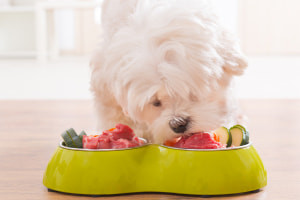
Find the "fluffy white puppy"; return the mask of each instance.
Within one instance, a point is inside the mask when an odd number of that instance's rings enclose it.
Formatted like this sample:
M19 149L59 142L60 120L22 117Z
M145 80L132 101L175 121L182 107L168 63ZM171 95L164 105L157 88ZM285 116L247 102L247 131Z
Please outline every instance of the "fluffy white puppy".
M137 135L145 138L155 143L162 143L166 140L181 134L187 134L200 131L209 131L219 127L234 119L235 102L230 92L231 81L233 76L242 74L247 64L234 37L229 34L218 22L215 16L211 12L208 6L201 1L185 0L106 0L103 4L102 12L103 38L101 49L97 52L92 61L92 69L91 88L94 93L97 112L99 119L99 129L103 130L113 127L117 123L123 123L132 127Z

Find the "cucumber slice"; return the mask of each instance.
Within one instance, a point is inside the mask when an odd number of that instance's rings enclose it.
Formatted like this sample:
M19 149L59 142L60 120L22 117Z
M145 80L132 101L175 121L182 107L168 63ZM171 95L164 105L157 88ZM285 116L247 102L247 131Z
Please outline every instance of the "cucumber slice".
M242 131L246 131L246 128L243 126L238 124L236 125L235 125L231 128L236 127L238 127L242 129L244 130Z
M67 131L71 138L72 137L78 136L77 135L76 131L72 128L68 129Z
M66 145L67 146L69 147L82 148L82 141L73 128L71 128L61 134L62 137Z
M249 143L249 132L247 131L244 133L246 134L244 143L241 145L245 145Z
M245 132L243 128L236 126L234 126L229 129L229 130L232 136L232 145L235 146L240 146L244 144L245 142L246 136Z
M232 136L231 134L226 127L222 127L218 128L215 132L215 133L219 138L221 143L227 146L228 147L230 147L232 142Z
M249 143L249 137L250 137L249 133L244 126L237 124L239 125L232 126L235 127L239 127L243 129L243 131L244 129L245 139L242 145L245 145Z
M72 138L74 143L74 146L72 147L78 148L82 148L83 147L82 142L82 141L79 136L76 136Z
M67 131L66 131L61 134L61 135L66 145L66 146L71 147L72 147L73 143L72 138Z
M81 131L81 134L80 132L79 136L81 140L83 139L83 135L88 135L84 132L86 131Z

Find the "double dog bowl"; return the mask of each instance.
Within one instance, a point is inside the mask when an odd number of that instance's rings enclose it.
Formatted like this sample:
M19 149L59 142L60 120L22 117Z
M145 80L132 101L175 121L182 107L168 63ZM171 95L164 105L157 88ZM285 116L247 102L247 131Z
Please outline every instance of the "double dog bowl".
M251 143L240 147L221 149L200 150L192 149L181 149L153 144L146 144L139 147L127 149L117 149L97 150L70 148L60 143L49 163L45 172L43 180L43 184L51 190L67 193L87 195L108 195L128 193L147 192L161 192L181 194L200 195L220 195L241 193L255 191L267 185L267 174L260 157Z

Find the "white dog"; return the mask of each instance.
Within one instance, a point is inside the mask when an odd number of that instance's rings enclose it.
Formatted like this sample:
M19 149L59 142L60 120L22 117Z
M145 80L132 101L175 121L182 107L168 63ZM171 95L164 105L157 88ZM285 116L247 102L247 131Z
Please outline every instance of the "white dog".
M103 40L101 47L92 60L92 69L91 88L95 95L95 102L99 119L99 129L103 130L113 127L117 123L123 123L132 127L137 135L145 138L155 143L161 143L176 136L202 131L211 131L227 123L235 118L234 114L236 105L230 92L232 76L242 74L247 64L234 37L229 34L218 22L216 18L202 1L195 0L107 0L103 4L102 14L103 32Z

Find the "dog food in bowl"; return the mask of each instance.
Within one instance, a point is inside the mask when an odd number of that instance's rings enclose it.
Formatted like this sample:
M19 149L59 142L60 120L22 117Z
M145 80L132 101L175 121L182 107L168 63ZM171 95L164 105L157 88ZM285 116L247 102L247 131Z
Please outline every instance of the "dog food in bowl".
M249 143L249 133L243 126L239 125L235 125L228 130L226 127L222 127L216 130L211 133L202 132L198 133L194 133L189 135L184 135L165 142L164 145L178 148L193 149L217 149L229 147L235 147L245 145Z
M62 135L66 146L75 148L94 149L117 149L130 148L140 146L144 144L144 141L135 136L134 132L129 126L121 124L117 124L116 127L105 131L99 135L86 135L83 131L78 137L74 129L70 129L64 132Z
M122 124L117 124L116 127L105 131L99 135L87 135L83 130L78 136L74 129L69 129L62 134L64 141L64 145L68 147L76 148L93 149L116 149L131 148L143 145L145 141L135 136L134 132L129 126ZM187 135L183 135L179 137L169 140L164 143L165 146L169 146L177 148L192 149L219 149L229 147L236 147L248 144L249 142L249 133L243 126L239 125L235 125L228 130L227 128L223 127L220 128L211 133L203 132L195 133Z
M212 149L225 148L225 145L215 140L210 133L206 133L203 132L199 133L195 133L189 136L187 135L182 136L174 141L176 142L170 143L166 142L165 145L170 146L176 147L177 148L196 149Z

